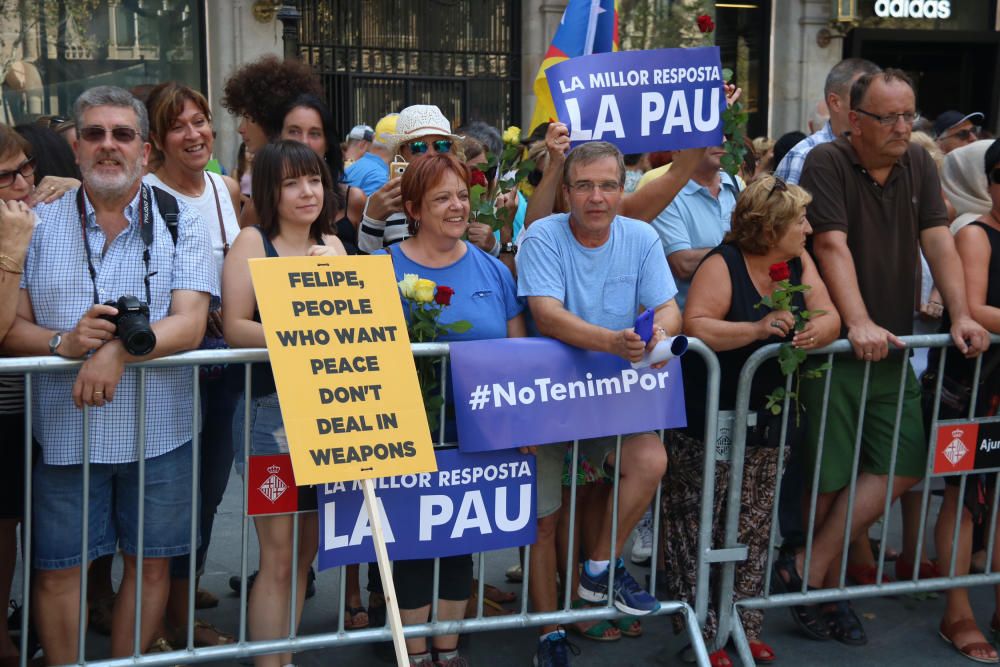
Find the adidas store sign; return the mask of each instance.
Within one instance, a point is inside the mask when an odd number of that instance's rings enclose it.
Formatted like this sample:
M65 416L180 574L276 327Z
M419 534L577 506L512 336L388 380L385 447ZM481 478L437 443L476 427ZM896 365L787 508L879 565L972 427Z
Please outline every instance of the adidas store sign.
M947 19L951 17L951 0L877 0L875 4L875 13L878 17L889 18L936 19Z

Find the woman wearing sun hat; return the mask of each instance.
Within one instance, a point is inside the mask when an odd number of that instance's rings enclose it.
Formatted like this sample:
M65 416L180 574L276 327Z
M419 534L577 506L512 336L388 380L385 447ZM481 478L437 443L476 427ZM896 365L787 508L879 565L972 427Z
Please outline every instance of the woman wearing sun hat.
M438 107L433 105L413 105L403 109L397 119L395 133L387 135L384 140L389 149L393 162L411 162L420 156L454 152L462 138L452 132L451 124ZM369 197L358 233L358 246L361 251L371 253L403 240L409 236L401 198L401 173L390 173L389 181Z

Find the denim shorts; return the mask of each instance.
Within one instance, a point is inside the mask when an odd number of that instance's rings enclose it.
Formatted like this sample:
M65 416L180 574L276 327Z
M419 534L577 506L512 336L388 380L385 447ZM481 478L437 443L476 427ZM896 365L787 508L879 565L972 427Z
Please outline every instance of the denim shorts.
M249 419L250 439L250 455L266 455L287 454L289 449L277 394L271 394L251 399ZM245 395L241 395L237 402L233 420L233 442L236 470L240 475L244 475L244 443L245 431L244 427Z
M33 505L34 567L52 571L81 565L83 465L50 465L39 461L33 472ZM145 461L145 532L143 552L145 558L166 558L190 553L191 489L191 442L169 452ZM115 552L118 546L128 555L137 555L138 534L139 463L134 462L123 464L90 464L87 562Z

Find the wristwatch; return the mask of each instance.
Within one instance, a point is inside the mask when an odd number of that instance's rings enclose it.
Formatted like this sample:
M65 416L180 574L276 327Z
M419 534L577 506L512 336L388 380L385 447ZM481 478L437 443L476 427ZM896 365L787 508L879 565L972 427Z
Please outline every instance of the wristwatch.
M49 341L49 350L51 355L56 355L59 353L57 351L62 342L63 336L63 332L56 332Z
M514 243L509 241L501 245L500 252L502 254L509 254L516 255L518 250L518 246Z

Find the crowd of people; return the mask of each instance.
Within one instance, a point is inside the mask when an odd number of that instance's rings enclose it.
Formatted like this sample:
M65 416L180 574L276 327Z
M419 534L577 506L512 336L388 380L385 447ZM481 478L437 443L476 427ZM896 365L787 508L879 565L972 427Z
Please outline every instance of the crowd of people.
M55 356L84 361L76 374L37 374L28 398L21 377L0 376L0 418L7 455L0 511L0 589L9 590L18 556L17 527L23 517L25 400L32 401L32 626L48 664L75 663L79 623L110 633L112 657L157 650L183 644L190 604L201 610L219 601L189 579L203 573L215 517L234 465L242 476L245 440L252 455L287 453L288 445L270 365L255 364L250 395L224 366L203 367L197 381L183 368L146 369L144 413L139 411L136 363L192 349L264 348L265 339L248 266L251 257L386 254L399 280L410 273L456 289L441 321L473 324L441 340L543 336L636 363L661 340L682 333L705 341L720 363L719 422L732 418L738 377L748 356L766 344L787 342L798 355L846 337L854 353L837 357L830 383L804 380L786 411L770 410L785 374L777 359L764 363L752 385L739 529L748 557L736 567L736 600L762 595L775 497L783 547L774 564L774 585L789 592L838 586L841 558L856 583L874 583L877 570L867 531L883 514L886 496L901 500L905 531L895 574L903 578L969 573L991 524L992 477L970 476L964 497L949 479L936 529L936 563L919 543L920 494L913 490L926 474L928 416L991 415L1000 401L988 332L1000 333L1000 253L1000 144L985 137L982 113L945 112L929 123L917 114L914 86L905 73L853 58L834 66L805 133L755 139L737 175L721 170L724 146L626 156L606 142L570 146L569 128L555 120L533 129L521 143L535 166L524 182L491 202L507 222L497 230L471 218L473 183L491 185L507 175L480 169L505 149L500 130L478 121L455 129L436 105L413 105L340 135L317 76L303 62L267 57L237 69L223 86L222 105L240 119L241 153L230 177L213 157L215 134L210 106L203 94L180 82L162 82L141 97L108 85L87 90L76 100L71 117L0 129L0 347L5 356ZM559 610L561 580L576 607L613 603L622 618L545 626L523 660L554 667L571 663L567 631L605 643L643 634L643 617L659 610L658 598L636 581L625 560L663 569L667 599L695 602L703 462L710 435L704 432L707 368L694 356L682 360L688 427L659 434L635 432L612 436L580 441L575 471L565 443L531 446L537 465L537 541L507 577L530 570L529 603L535 613ZM305 599L314 593L319 518L304 514L254 518L260 569L247 579L249 639L279 639L300 621ZM434 596L440 621L465 618L475 587L472 557L442 558L439 590L433 590L433 560L399 561L393 574L404 624L427 623ZM791 608L798 627L813 639L864 645L867 634L848 601ZM1000 662L976 622L964 589L949 590L940 635L971 661ZM385 623L385 606L376 566L370 563L366 606L357 565L347 568L344 627L349 630ZM949 402L930 406L925 387L937 385L938 356L903 355L900 337L917 331L950 332L943 382ZM411 666L463 667L456 634L406 640ZM741 610L741 622L758 665L774 661L777 653L761 637L762 611ZM731 666L712 608L702 629L714 667ZM730 465L717 463L713 533L721 536ZM198 646L233 643L232 631L195 619L194 638ZM199 479L192 479L193 382L200 383ZM0 658L17 655L5 615L0 621ZM645 310L653 310L653 336L645 342L632 325ZM288 653L256 656L259 667L284 667L294 660ZM653 545L651 504L661 487L662 527ZM88 617L80 618L81 568L89 568ZM142 558L141 628L135 629L138 558ZM576 524L570 526L567 486L577 479ZM120 551L125 564L115 592L109 562ZM826 372L818 358L801 366L807 379ZM509 595L487 584L486 595L497 608ZM84 488L89 490L86 536L81 517ZM974 359L986 352L976 392ZM197 544L190 544L191 516L197 518ZM951 563L951 535L961 542ZM852 546L841 554L848 525Z

